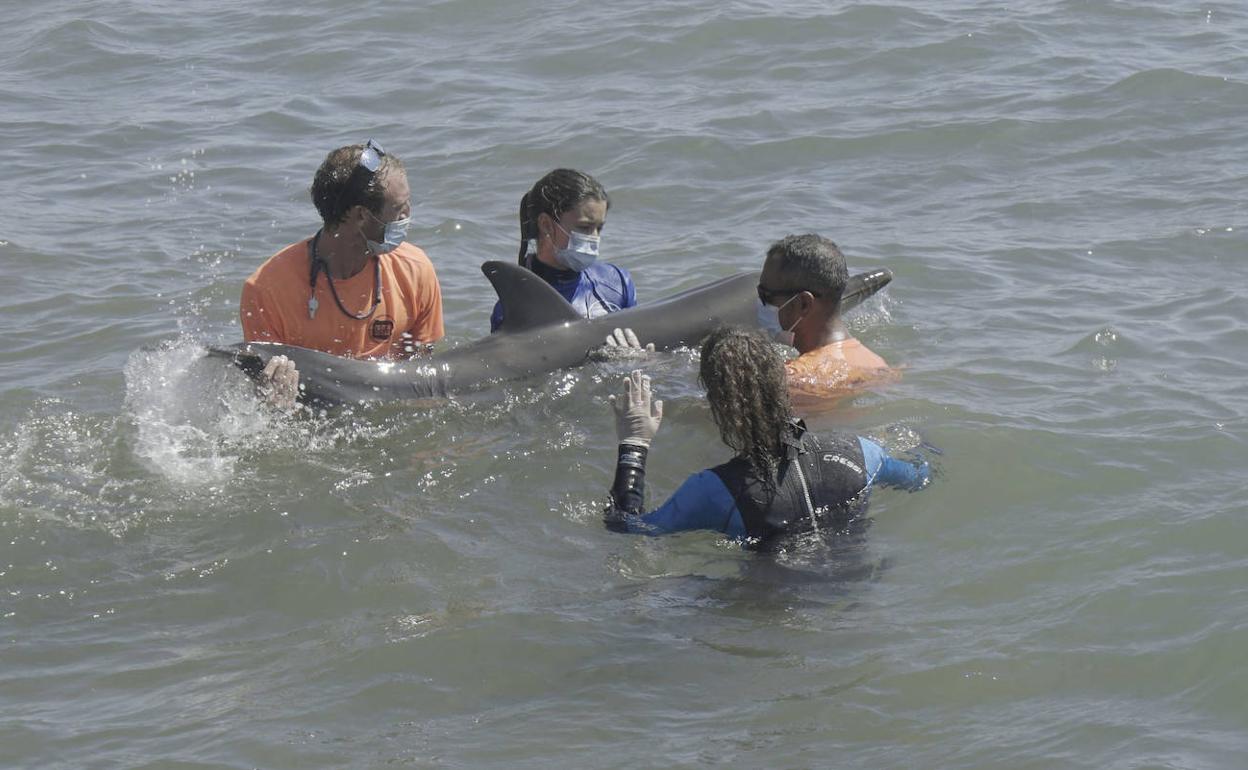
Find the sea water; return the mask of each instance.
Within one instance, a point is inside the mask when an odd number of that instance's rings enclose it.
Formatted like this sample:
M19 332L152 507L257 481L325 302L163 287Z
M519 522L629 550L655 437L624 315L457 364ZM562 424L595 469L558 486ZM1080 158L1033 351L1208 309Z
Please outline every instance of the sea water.
M16 768L619 767L1242 768L1248 751L1248 506L1244 501L1248 254L1248 7L1234 2L757 2L614 3L121 0L105 3L7 1L0 8L0 192L0 766ZM906 450L923 440L940 448L935 483L917 495L879 489L858 572L778 568L707 532L651 540L612 534L600 525L616 440L607 402L630 364L606 362L521 380L448 402L361 407L292 420L264 409L240 379L202 359L203 346L237 341L239 286L265 257L316 230L307 187L328 150L372 137L406 162L414 196L412 241L430 253L442 284L449 347L485 334L494 295L478 270L483 260L515 258L519 196L544 172L563 165L594 173L613 197L602 254L633 272L642 302L759 265L767 244L789 233L817 231L840 243L854 271L890 266L896 281L852 316L852 331L904 376L817 419ZM668 408L647 475L654 503L692 472L725 459L686 350L644 362Z

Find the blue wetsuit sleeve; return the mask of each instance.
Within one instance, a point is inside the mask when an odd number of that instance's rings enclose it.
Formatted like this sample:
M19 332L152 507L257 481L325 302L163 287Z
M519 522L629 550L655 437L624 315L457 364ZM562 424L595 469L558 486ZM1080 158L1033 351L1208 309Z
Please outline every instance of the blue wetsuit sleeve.
M926 462L917 465L892 457L885 448L870 439L858 437L862 449L868 478L868 487L876 483L914 491L924 487L929 478L930 470Z
M637 303L636 292L636 288L631 276L627 271L623 271L625 287L625 302L622 306L625 308L635 307Z
M490 332L494 333L502 323L503 319L503 306L501 301L496 302L491 315L490 322Z
M662 506L648 513L637 516L628 515L625 519L628 531L641 534L657 535L681 531L703 529L717 531L734 538L745 537L745 529L740 515L730 493L716 474L708 469L687 478Z

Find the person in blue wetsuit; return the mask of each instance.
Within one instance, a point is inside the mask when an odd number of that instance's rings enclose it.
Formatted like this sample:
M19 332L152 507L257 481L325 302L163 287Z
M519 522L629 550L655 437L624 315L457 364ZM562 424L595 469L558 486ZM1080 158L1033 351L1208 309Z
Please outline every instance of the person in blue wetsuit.
M927 462L911 463L892 457L880 444L863 437L840 433L816 436L791 415L784 362L774 346L759 333L725 326L710 335L702 345L699 380L707 392L711 413L724 442L737 453L731 461L691 475L661 507L644 513L644 472L650 443L662 419L662 401L651 401L650 379L637 370L627 378L624 398L612 396L619 440L617 468L604 521L611 530L655 535L693 529L715 530L761 551L775 548L790 536L815 533L831 537L865 530L867 500L871 488L879 483L916 491L927 484L930 474Z
M519 263L533 271L554 288L586 318L593 318L634 306L636 302L636 288L628 271L612 264L598 261L601 233L611 202L603 186L591 176L571 169L555 169L544 176L521 198ZM503 322L506 310L501 301L495 304L491 318L491 332L497 331Z

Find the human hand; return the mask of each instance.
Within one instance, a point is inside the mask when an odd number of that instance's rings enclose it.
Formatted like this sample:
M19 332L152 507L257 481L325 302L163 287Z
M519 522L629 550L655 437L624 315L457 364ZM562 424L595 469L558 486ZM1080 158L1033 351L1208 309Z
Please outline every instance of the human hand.
M634 370L625 380L625 391L623 399L614 394L610 398L616 419L618 442L633 444L648 447L659 427L662 418L663 404L661 400L651 401L651 379L639 370Z
M289 411L295 406L299 393L298 381L299 375L294 362L281 354L270 359L260 374L260 391L266 402L275 407L284 411Z
M605 345L609 348L616 348L620 351L635 351L639 353L654 353L655 347L652 342L642 347L634 331L630 328L621 329L616 327L605 339Z

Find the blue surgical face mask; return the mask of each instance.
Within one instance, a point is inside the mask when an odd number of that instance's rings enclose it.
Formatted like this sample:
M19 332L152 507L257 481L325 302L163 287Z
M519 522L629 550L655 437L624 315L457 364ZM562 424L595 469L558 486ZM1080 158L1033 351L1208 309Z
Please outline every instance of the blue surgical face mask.
M556 250L556 260L567 269L579 272L584 271L597 260L599 255L600 237L567 230L555 222L556 227L568 235L568 246Z
M767 304L759 300L756 309L756 313L759 326L771 336L774 341L791 347L794 343L794 334L793 330L800 321L800 317L787 331L782 326L779 319L780 310L795 299L798 295L795 295L778 307Z
M365 237L367 247L375 254L388 253L398 247L405 237L410 225L411 221L411 216L385 223L383 241L379 243ZM370 210L369 215L376 221L381 222Z

